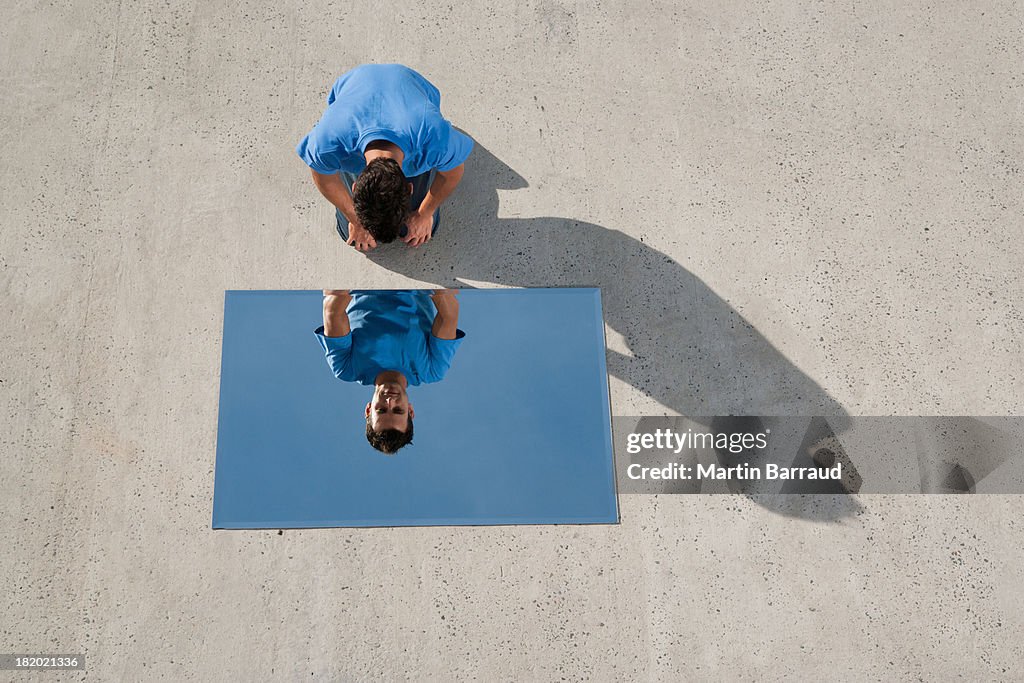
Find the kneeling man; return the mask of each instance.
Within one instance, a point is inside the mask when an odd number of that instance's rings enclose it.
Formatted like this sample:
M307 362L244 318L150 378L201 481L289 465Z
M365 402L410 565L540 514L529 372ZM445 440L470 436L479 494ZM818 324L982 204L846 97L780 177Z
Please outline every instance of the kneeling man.
M423 245L436 232L440 218L439 207L461 181L465 161L473 147L472 139L457 130L440 114L440 91L414 70L398 64L376 64L359 66L338 78L327 97L327 109L312 131L298 144L296 151L310 168L315 186L336 208L337 231L347 243L364 252L398 237L411 246Z

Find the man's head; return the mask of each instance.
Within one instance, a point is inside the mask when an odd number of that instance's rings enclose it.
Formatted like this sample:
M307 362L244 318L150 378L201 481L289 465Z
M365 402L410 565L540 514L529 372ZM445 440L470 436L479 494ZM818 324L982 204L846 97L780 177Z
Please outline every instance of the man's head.
M368 441L375 449L389 455L393 454L406 445L412 442L414 409L408 398L404 378L394 380L390 379L380 380L376 383L371 401L367 403L365 411L366 421L366 436Z
M398 162L394 158L378 157L369 162L354 184L353 189L353 200L356 214L360 223L378 242L387 243L394 241L405 224L409 213L409 205L412 186L405 177Z

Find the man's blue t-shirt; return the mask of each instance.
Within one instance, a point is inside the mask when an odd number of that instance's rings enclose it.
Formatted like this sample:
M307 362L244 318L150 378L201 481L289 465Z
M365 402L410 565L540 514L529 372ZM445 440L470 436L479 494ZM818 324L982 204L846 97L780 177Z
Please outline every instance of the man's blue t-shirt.
M436 309L426 290L351 290L352 299L347 308L351 332L343 337L326 337L322 326L314 331L325 352L328 365L338 379L372 386L379 372L390 370L402 372L410 386L440 381L444 377L465 334L459 329L454 340L441 340L431 334Z
M402 168L405 177L413 177L434 170L448 171L457 167L465 161L473 147L472 139L453 128L440 112L440 91L422 76L408 67L396 64L372 64L357 67L338 78L327 98L328 107L315 127L296 147L297 154L315 171L324 175L342 172L358 174L365 168L364 150L371 141L384 139L396 144L404 153Z

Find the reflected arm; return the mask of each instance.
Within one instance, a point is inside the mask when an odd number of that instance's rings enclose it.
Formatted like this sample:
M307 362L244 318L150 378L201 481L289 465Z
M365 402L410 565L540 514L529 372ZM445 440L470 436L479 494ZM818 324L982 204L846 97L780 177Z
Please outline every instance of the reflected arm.
M349 335L351 331L350 324L346 309L352 297L347 290L324 290L323 309L323 317L324 333L326 337L343 337Z
M459 302L457 298L458 290L435 290L431 296L437 311L433 323L431 333L427 340L427 361L419 376L424 383L441 381L451 366L455 354L466 334L458 328L459 316Z
M432 296L437 312L433 322L431 333L434 337L444 340L452 340L457 339L459 310L459 302L456 296L458 290L436 290Z
M327 363L336 377L345 381L356 381L352 365L352 338L350 324L346 309L352 298L348 290L323 290L323 326L314 331L325 352Z

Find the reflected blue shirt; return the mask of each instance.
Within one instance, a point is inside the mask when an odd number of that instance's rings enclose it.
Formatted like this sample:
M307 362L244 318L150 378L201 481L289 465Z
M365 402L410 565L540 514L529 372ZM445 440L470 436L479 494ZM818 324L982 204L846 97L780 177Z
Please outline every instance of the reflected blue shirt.
M415 70L396 64L371 64L357 67L339 77L328 94L326 111L314 128L296 147L297 154L315 171L322 174L348 173L359 174L365 167L364 151L371 141L383 139L396 144L404 153L402 169L407 178L435 170L447 171L462 165L472 149L474 142L442 117L440 110L440 91Z
M326 337L322 326L314 331L325 352L327 363L337 378L371 386L379 373L388 370L401 371L410 386L440 381L446 374L465 333L458 329L454 340L441 340L431 334L436 309L426 290L351 290L352 299L347 308L351 332L343 337Z

